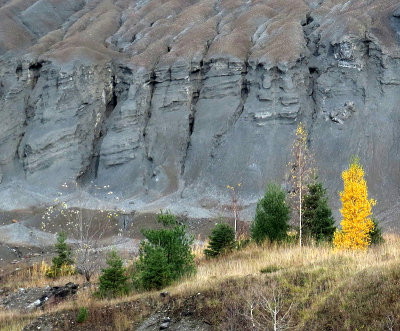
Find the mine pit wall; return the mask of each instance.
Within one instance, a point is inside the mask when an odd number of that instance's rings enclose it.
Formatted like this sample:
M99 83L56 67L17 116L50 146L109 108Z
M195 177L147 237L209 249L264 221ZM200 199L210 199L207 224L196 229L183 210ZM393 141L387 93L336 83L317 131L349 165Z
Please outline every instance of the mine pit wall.
M248 203L256 201L263 193L268 180L284 183L288 176L286 168L297 122L304 121L310 134L310 147L314 151L321 180L328 186L332 207L339 207L338 191L342 188L341 172L347 165L352 155L358 155L366 169L370 194L379 201L376 209L388 223L396 218L400 179L400 128L400 59L386 54L371 40L364 41L348 39L328 47L320 47L310 35L308 46L313 55L286 66L276 66L251 60L243 61L227 57L175 64L170 67L157 66L150 71L119 61L98 64L61 65L51 61L37 62L16 58L3 59L0 65L0 161L2 185L8 185L17 179L39 187L57 187L65 181L75 180L83 184L95 183L105 185L122 197L139 196L150 201L174 194L192 201L194 205L204 197L220 202L227 195L226 186L242 182L241 197Z

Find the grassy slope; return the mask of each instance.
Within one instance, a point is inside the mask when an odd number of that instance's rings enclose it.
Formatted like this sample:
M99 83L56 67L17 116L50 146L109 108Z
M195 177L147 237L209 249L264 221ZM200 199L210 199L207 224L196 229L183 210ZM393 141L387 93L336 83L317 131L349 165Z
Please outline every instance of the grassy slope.
M89 291L81 291L75 303L69 302L53 307L44 314L56 320L61 329L104 330L108 329L123 330L134 329L134 324L153 312L161 309L177 320L184 315L190 315L193 319L204 321L212 325L212 329L234 330L257 329L267 330L272 328L273 315L271 311L277 302L280 311L277 315L277 319L281 326L292 326L296 330L396 330L400 328L400 238L394 235L386 236L386 243L382 246L370 248L368 252L345 252L335 253L328 247L282 247L270 246L260 247L252 246L224 257L209 261L199 258L198 275L166 289L171 294L166 298L160 298L159 293L140 293L119 300L98 302L92 299ZM37 316L4 313L0 318L0 324L4 325L3 330L19 330L20 326ZM75 321L78 306L87 306L90 312L88 320L78 326Z

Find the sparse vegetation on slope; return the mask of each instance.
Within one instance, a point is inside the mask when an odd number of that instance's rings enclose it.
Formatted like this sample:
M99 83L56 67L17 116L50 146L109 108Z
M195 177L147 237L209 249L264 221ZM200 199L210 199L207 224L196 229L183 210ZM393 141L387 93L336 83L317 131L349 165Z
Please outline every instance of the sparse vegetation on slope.
M400 237L393 235L386 235L384 244L372 247L366 252L343 251L334 252L330 246L297 246L270 244L258 245L250 245L242 250L210 260L203 258L198 262L197 273L177 284L172 285L163 291L170 293L165 297L161 297L158 292L143 292L119 299L98 301L87 291L81 291L76 298L76 303L67 302L33 315L2 313L0 323L4 326L4 330L13 330L12 325L22 325L22 320L26 323L43 313L42 320L56 321L67 330L105 329L105 325L115 326L115 329L128 330L137 327L146 316L151 316L157 311L166 311L173 321L178 321L186 315L200 323L205 322L212 326L212 330L236 328L243 330L264 329L272 326L274 310L271 301L278 300L282 311L278 315L281 325L291 326L295 330L353 330L357 329L372 330L384 330L388 324L395 328L400 326L400 290L399 286L400 272L398 261L400 254ZM78 307L87 307L88 317L85 322L77 326Z

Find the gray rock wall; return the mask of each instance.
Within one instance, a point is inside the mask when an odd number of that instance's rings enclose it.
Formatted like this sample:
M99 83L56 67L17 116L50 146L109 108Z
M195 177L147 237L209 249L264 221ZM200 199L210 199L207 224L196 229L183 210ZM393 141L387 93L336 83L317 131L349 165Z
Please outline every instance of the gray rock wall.
M0 161L2 208L28 207L32 200L23 195L17 203L8 201L12 187L26 188L26 192L40 191L42 203L51 201L63 182L77 182L91 191L96 184L119 195L118 206L128 202L133 209L155 209L168 207L182 212L188 206L222 212L219 207L229 202L226 186L242 182L241 199L251 216L253 205L263 193L268 180L285 184L291 145L297 124L303 120L310 134L309 144L315 155L321 179L328 186L332 207L339 207L338 191L342 188L341 173L352 155L359 155L366 170L371 195L378 200L376 211L388 225L397 226L400 176L399 123L400 85L399 8L395 1L365 2L326 1L314 2L291 1L290 5L274 1L207 0L143 1L68 1L60 5L56 0L40 1L22 4L9 0L0 9L0 17L6 17L13 22L1 30L0 59ZM24 39L14 39L6 32L12 28L14 32L23 30ZM46 23L41 19L53 10L59 14Z

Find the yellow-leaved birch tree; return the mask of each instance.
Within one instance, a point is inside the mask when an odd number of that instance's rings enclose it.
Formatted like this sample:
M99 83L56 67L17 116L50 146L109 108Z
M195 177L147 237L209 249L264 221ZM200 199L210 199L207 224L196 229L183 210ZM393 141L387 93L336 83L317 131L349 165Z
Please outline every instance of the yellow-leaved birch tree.
M372 214L372 208L377 202L373 199L368 199L368 190L366 181L364 178L364 170L356 157L351 163L349 169L343 171L342 176L344 184L344 190L340 193L340 197L342 204L342 208L340 211L343 217L341 224L342 229L335 232L333 241L335 249L342 249L363 250L367 249L370 243L370 233L374 228L374 224L370 217Z

